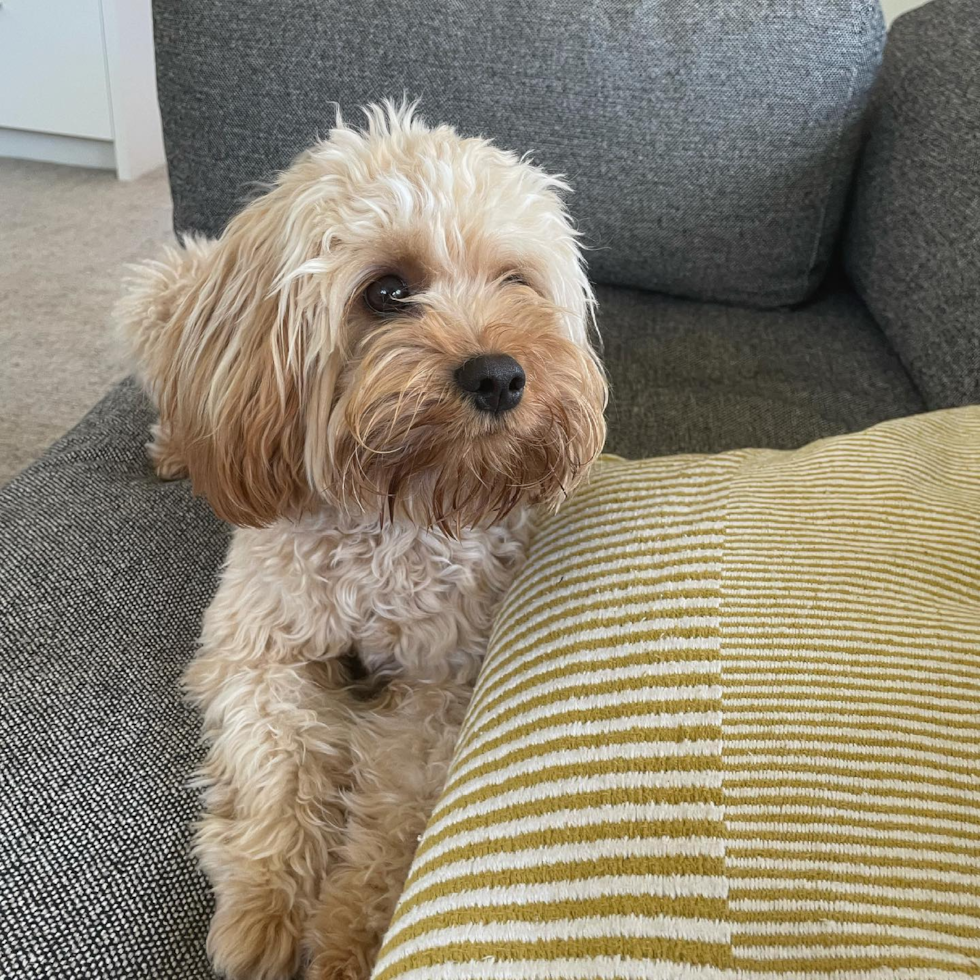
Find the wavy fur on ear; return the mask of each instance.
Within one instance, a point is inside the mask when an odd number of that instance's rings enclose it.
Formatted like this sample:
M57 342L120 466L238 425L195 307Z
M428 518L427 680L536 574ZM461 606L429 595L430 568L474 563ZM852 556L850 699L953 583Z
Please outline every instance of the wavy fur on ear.
M312 281L290 274L313 255L289 249L291 192L284 182L271 193L257 200L233 219L219 241L189 236L181 249L169 249L162 260L137 267L116 313L124 334L139 363L144 383L161 412L157 441L150 451L158 462L162 456L182 461L197 493L205 495L218 515L240 526L263 526L285 513L301 511L311 494L304 463L309 394L315 381L317 403L329 395L331 373L323 343L332 333L314 320L325 315L321 297L304 295Z

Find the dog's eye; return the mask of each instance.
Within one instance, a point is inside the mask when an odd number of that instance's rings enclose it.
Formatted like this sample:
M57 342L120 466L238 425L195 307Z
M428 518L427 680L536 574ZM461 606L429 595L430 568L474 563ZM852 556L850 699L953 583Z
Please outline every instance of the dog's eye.
M524 276L518 273L512 273L505 276L503 280L503 284L513 284L525 286L529 286L528 282Z
M389 274L369 284L364 293L364 299L367 306L374 312L380 314L388 314L404 310L404 301L410 297L411 291L408 285L397 275Z

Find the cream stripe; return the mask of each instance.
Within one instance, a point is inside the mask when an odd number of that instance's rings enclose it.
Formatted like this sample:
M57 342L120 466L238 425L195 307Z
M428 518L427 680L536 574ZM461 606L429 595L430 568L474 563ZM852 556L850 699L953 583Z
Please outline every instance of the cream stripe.
M688 966L671 962L658 963L647 959L633 959L617 956L580 959L562 957L546 960L506 960L506 980L718 980L722 976L715 967ZM494 960L483 962L469 962L451 967L453 980L501 980L501 961ZM416 968L398 974L400 980L446 980L448 975L444 965ZM946 977L932 973L927 976L912 975L900 977L894 974L880 980L946 980ZM814 980L808 973L806 980ZM745 974L745 980L754 980Z

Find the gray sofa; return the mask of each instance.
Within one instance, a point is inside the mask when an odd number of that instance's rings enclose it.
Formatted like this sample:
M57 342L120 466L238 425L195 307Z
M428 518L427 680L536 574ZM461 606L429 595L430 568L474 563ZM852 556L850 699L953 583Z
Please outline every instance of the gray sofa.
M740 446L791 447L902 415L980 400L980 15L976 0L939 0L900 19L885 45L880 13L872 0L650 0L499 0L494 4L320 0L158 0L155 12L159 82L177 229L217 233L253 185L330 127L338 101L349 118L359 104L405 91L422 98L422 114L524 151L567 177L577 190L570 203L588 245L612 390L609 449L627 456L718 451ZM205 978L209 892L186 850L197 801L186 782L200 755L196 721L180 699L178 685L218 571L229 532L182 483L160 484L146 466L142 448L152 414L133 383L127 380L29 470L0 491L0 636L3 678L0 885L0 978Z

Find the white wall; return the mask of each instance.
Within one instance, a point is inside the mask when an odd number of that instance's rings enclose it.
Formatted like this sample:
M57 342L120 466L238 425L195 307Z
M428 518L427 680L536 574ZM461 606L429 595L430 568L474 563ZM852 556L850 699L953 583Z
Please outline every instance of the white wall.
M904 12L923 5L929 0L882 0L882 6L886 18L886 22L890 25L895 18Z

